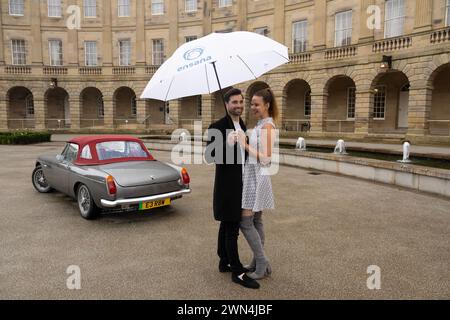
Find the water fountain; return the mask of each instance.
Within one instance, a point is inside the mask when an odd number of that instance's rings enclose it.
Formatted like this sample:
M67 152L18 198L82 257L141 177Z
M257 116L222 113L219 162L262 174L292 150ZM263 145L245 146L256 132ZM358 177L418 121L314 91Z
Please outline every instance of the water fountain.
M411 146L409 142L407 140L403 145L403 158L402 160L398 160L398 162L403 163L411 163L412 161L410 159L410 152Z
M306 151L306 143L304 138L300 137L297 141L296 145L296 149L300 151Z
M337 144L334 151L335 154L346 155L347 155L345 141L341 139L342 140L338 140Z
M180 134L179 141L184 142L188 141L187 140L187 136L186 132L183 132Z

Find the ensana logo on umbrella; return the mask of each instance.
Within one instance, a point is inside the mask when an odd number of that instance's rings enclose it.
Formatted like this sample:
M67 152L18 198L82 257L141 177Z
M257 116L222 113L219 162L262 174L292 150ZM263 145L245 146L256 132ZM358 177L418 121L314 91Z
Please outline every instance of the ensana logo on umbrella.
M177 70L179 72L193 67L211 60L213 58L210 56L204 57L200 59L198 58L202 57L203 53L204 53L204 49L200 47L197 48L191 49L186 52L185 52L183 56L186 61L193 61L189 63L179 67Z

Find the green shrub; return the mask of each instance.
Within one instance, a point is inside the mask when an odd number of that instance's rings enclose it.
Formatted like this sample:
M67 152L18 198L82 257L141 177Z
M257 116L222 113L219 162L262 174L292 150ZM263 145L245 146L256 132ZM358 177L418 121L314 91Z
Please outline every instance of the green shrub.
M40 132L18 131L14 132L0 133L0 144L6 144L23 145L37 143L46 142L50 142L51 134L47 132Z

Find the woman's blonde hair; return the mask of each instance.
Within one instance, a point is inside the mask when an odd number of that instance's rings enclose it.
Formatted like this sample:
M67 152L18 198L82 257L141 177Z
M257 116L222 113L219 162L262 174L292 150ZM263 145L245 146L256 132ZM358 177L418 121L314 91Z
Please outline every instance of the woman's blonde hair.
M266 88L255 92L253 96L257 96L262 98L265 104L269 104L269 116L273 118L274 122L278 122L279 112L278 105L276 101L275 96L273 92L270 88Z

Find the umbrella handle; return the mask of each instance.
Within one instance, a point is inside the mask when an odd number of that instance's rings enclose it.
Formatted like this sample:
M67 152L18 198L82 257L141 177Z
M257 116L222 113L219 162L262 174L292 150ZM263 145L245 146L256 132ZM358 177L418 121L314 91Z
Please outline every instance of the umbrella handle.
M226 104L225 99L223 94L221 85L217 71L215 63L215 62L216 61L212 62L212 63L216 77L219 88L221 95L227 118L230 126L232 127L230 128L235 128L231 118L226 107Z

